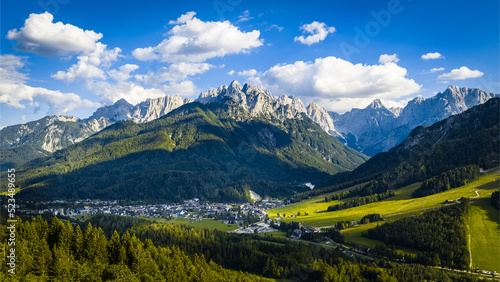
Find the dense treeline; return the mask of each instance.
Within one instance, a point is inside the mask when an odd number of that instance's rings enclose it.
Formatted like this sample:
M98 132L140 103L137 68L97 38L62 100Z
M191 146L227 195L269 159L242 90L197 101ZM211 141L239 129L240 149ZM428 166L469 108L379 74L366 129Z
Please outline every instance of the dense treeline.
M270 277L301 281L421 281L425 280L444 281L477 281L476 277L461 273L457 273L416 265L398 265L385 261L365 261L348 257L339 250L322 248L314 245L293 243L283 239L254 236L241 236L213 230L197 229L170 224L156 224L134 228L121 236L115 231L110 239L106 238L101 228L94 228L90 223L85 230L54 219L50 225L39 216L31 222L18 222L16 242L16 275L9 274L5 256L0 256L0 281L188 281L261 281L261 276L229 270L210 260L212 256L225 264L234 265L234 269L255 268L257 273ZM8 239L4 234L6 226L0 226L2 230L0 241L5 251ZM280 244L264 242L260 240L270 240Z
M494 191L496 192L493 192L490 199L491 199L491 203L496 209L500 209L499 207L500 205L500 192L498 191Z
M259 281L263 278L250 274L226 270L200 255L188 256L177 247L155 247L151 240L146 239L142 241L127 232L121 237L116 231L108 241L101 228L93 228L91 224L83 231L78 225L75 229L68 221L66 224L55 218L50 225L40 217L30 222L22 222L18 217L15 251L16 249L16 261L15 274L8 273L8 267L5 255L0 257L1 267L0 280L6 281L139 281ZM4 250L12 248L7 246L7 239L4 234L1 239ZM6 226L1 226L4 231Z
M366 224L372 222L377 222L383 220L380 214L373 213L375 214L369 214L364 216L360 221L362 224Z
M347 181L340 184L332 185L328 184L330 181L326 181L320 185L325 186L325 187L316 188L313 190L303 192L293 195L290 199L291 203L299 202L306 199L324 194L334 192L348 188L368 181L374 178L379 177L377 176L373 177L363 178L359 178L352 180ZM335 175L337 177L343 176L347 178L350 173L342 172Z
M336 223L334 227L335 229L340 230L347 229L352 227L356 224L355 223L354 221L340 221Z
M344 199L355 196L367 196L379 193L383 193L389 191L389 186L385 178L381 178L380 180L376 180L372 181L367 184L352 190L347 191L327 196L325 196L325 202L327 202Z
M469 165L460 167L444 172L437 176L431 178L423 182L419 188L413 192L413 197L422 197L446 191L450 189L459 187L478 179L480 173L478 165Z
M299 222L291 221L292 222L279 221L279 224L277 225L276 226L275 222L271 222L271 227L276 228L283 231L298 229L302 228L301 227L301 225Z
M340 232L340 231L334 228L329 228L328 230L319 232L303 232L301 238L301 239L316 242L321 242L325 241L325 237L326 237L332 240L337 243L344 243L344 237Z
M328 207L327 212L342 210L367 204L380 201L386 199L395 195L396 194L392 191L388 191L380 194L375 194L358 198L346 201L347 202L342 202L341 204L333 205Z
M441 209L401 219L394 222L384 224L372 229L368 230L367 237L374 239L383 241L385 244L396 245L417 250L419 254L415 260L423 264L447 267L455 269L468 269L470 260L469 252L467 246L467 237L466 222L469 212L470 204L468 199L462 199L460 203L452 206L442 207Z
M120 216L114 215L96 214L85 221L79 224L82 229L89 225L89 223L93 226L97 226L102 229L107 238L110 238L112 234L116 231L121 235L130 228L135 227L143 226L151 224L151 221L141 218Z
M269 237L265 238L254 235L246 236L240 236L215 230L199 229L182 226L166 224L162 225L155 224L139 228L132 232L139 238L148 238L160 246L178 246L189 255L203 254L206 259L211 259L216 263L228 268L251 272L273 278L299 279L311 281L336 280L342 281L363 280L369 279L361 272L368 267L362 264L358 265L353 264L341 251L334 249L325 249L315 245L299 244L283 239ZM269 243L261 240L270 240L279 244ZM382 271L377 271L382 276L388 276ZM374 267L371 271L376 271Z
M280 221L278 226L273 222L271 222L271 227L278 229L287 233L287 237L289 237L295 229L302 231L301 239L317 242L324 241L325 237L327 237L332 240L338 243L344 243L344 236L338 231L342 229L330 228L320 232L305 232L305 228L301 226L300 222L291 221L293 222L288 222Z

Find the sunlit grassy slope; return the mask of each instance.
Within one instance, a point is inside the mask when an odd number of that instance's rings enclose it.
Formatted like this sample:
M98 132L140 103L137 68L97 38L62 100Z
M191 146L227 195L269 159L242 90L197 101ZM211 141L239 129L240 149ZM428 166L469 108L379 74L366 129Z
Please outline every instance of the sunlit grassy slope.
M500 242L499 219L499 211L494 208L490 203L490 199L480 199L471 204L470 222L469 223L471 238L471 251L472 255L473 269L478 268L482 270L500 271Z
M337 221L347 220L351 221L360 219L365 215L375 213L381 214L384 219L393 220L415 213L419 213L425 210L440 207L447 200L451 200L458 199L462 197L477 198L489 197L494 190L498 188L498 182L500 178L500 169L496 168L481 175L479 180L458 188L437 194L421 198L411 198L412 192L419 187L420 183L416 183L400 189L396 191L396 195L383 201L369 204L349 209L331 212L321 212L326 210L328 206L337 204L336 200L325 204L324 199L324 195L316 198L307 200L281 208L273 209L267 211L271 218L276 218L278 213L282 216L286 215L285 221L296 221L306 225L321 227L334 225ZM298 211L302 214L307 211L308 216L290 217L292 215L297 215Z

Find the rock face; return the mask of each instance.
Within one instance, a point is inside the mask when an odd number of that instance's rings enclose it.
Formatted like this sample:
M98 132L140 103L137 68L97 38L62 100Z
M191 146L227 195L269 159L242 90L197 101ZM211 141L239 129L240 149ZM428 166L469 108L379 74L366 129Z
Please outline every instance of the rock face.
M411 131L416 127L422 125L429 125L442 120L452 115L459 114L474 106L484 103L497 95L479 89L461 88L454 86L449 86L445 91L427 99L419 97L412 100L403 108L393 108L389 109L382 105L381 100L376 100L364 109L354 109L341 115L334 113L330 113L337 131L343 134L344 138L349 141L346 143L352 148L371 156L383 151L386 151L404 141Z
M266 118L275 118L283 121L286 119L301 118L305 108L300 100L294 97L278 98L274 98L269 91L259 87L246 84L243 86L235 80L228 86L224 85L220 86L216 89L212 89L205 92L201 93L197 101L206 104L216 102L224 102L233 106L239 107L242 111L234 109L233 114L233 118L239 120L251 117Z
M0 131L0 163L3 169L6 167L17 167L31 160L48 155L58 150L81 141L90 136L100 131L112 123L107 118L92 119L85 122L73 116L48 116L39 120L18 125L8 126Z
M111 121L115 122L131 120L137 123L144 123L161 117L167 114L173 110L185 104L192 102L194 99L183 98L177 95L173 96L166 96L153 99L149 99L134 106L123 99L119 100L115 104L97 109L94 113L88 120L94 119L105 118L109 119Z
M341 136L336 130L334 126L334 123L332 118L324 108L314 103L310 103L308 107L307 108L307 115L324 130L331 135L336 137L340 137Z
M322 128L326 132L333 136L341 136L335 129L332 118L324 108L316 104L312 103L306 108L300 99L296 97L283 95L278 97L273 97L269 90L247 84L243 86L237 81L233 81L229 86L221 85L216 89L212 89L205 92L201 93L197 101L205 104L220 101L224 99L229 99L236 103L249 113L250 117L276 118L282 121L286 119L301 118L303 113L310 118Z
M487 92L479 89L461 88L450 85L444 92L440 93L433 97L426 99L418 97L409 102L407 106L402 111L398 119L397 126L408 125L413 128L420 125L430 125L453 115L459 114L477 105L485 103L488 100L496 96L492 93Z
M0 149L7 149L25 145L30 145L37 149L49 152L53 152L57 150L80 141L101 130L112 123L107 118L94 119L84 122L77 117L69 116L48 116L39 120L31 122L25 124L9 126L3 129L0 133Z
M23 124L6 127L0 131L0 149L2 153L1 161L10 165L17 166L36 158L44 156L83 140L88 137L100 131L106 127L117 122L129 120L139 123L147 122L158 118L185 104L194 101L178 96L166 96L154 99L149 99L134 106L122 99L112 105L99 108L95 111L91 117L82 120L76 117L70 116L48 116L36 121Z

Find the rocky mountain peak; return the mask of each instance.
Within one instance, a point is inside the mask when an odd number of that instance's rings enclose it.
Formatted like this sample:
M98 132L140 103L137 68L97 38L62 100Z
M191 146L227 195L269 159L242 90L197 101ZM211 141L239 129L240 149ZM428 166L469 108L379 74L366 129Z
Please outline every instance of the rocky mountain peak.
M384 107L380 99L376 99L367 107L374 109L379 109L384 108Z
M335 129L333 120L329 113L322 107L314 103L310 103L307 108L307 114L309 118L310 118L319 125L322 129L328 133L333 136L340 136L340 134Z
M234 91L241 91L243 88L241 84L236 80L233 80L229 85L228 89Z
M132 107L133 105L131 104L123 98L120 99L113 104L113 105L119 107L117 106L124 107Z
M181 96L176 95L174 96L165 96L157 98L149 99L140 103L135 106L129 103L123 98L111 105L99 108L86 121L94 119L98 120L103 117L115 122L130 120L139 123L150 121L156 119L185 104L193 101L193 99L182 98Z
M295 109L297 111L301 113L307 113L307 110L303 103L299 98L293 96L289 96L283 95L281 97L280 95L277 99L278 102L284 105L288 105Z

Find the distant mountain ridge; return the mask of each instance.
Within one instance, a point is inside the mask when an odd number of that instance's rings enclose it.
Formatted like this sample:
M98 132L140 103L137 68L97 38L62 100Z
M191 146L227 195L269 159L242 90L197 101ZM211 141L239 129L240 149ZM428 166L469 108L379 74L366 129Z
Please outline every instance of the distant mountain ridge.
M378 154L348 174L349 179L357 179L386 174L386 179L405 184L421 181L441 173L461 166L476 165L484 170L499 166L500 124L500 98L492 98L482 104L473 107L462 113L451 116L430 126L420 126L414 129L404 141L389 150Z
M52 116L24 124L5 127L0 132L0 161L16 166L38 157L45 156L55 151L82 140L116 122L132 120L137 123L143 123L160 118L183 105L196 101L205 104L228 99L237 103L253 117L276 118L281 121L285 119L301 119L303 113L320 126L324 131L340 140L347 146L371 156L390 149L403 141L414 128L420 125L428 125L463 111L473 106L480 104L497 95L478 89L461 88L450 85L445 91L427 99L419 97L412 100L403 108L386 108L378 98L364 109L354 109L343 114L328 112L318 104L311 103L306 107L298 97L284 95L275 97L266 89L248 84L242 85L235 80L228 85L222 85L217 88L208 90L200 94L196 100L177 96L166 96L144 101L134 106L122 98L112 105L99 108L87 120L69 116ZM67 130L69 123L72 130Z
M142 123L154 120L167 114L171 111L194 100L174 95L176 96L166 96L153 99L149 99L134 106L123 99L121 99L112 105L99 108L95 111L93 115L86 119L80 119L69 115L63 116L48 116L36 121L5 127L0 132L0 159L5 166L13 167L21 165L36 158L46 156L56 151L83 140L100 131L108 126L117 122L131 120L137 123Z
M165 96L144 101L134 106L122 98L112 105L99 108L86 120L105 118L113 122L131 120L137 123L144 123L161 117L167 114L173 110L183 105L195 101L192 99L186 98L176 95L172 96Z
M342 134L346 141L348 146L366 154L372 156L380 152L386 151L402 142L415 127L422 125L430 125L453 115L459 114L474 106L479 105L498 95L478 89L473 89L464 87L460 88L456 86L451 85L445 91L427 99L417 97L412 100L403 108L393 108L389 109L384 106L380 100L373 101L369 106L364 109L355 109L340 115L334 112L330 112L336 130Z
M3 167L15 167L36 158L46 156L60 149L81 141L90 136L100 131L112 123L107 118L92 119L84 121L72 116L48 116L39 120L23 124L6 127L0 131L0 161Z
M229 86L220 88L220 92L202 96L211 98L200 102L188 103L153 121L138 124L130 120L116 123L79 143L73 144L47 157L34 160L18 168L18 183L24 188L18 196L38 199L47 198L88 198L161 201L178 201L194 197L214 201L250 201L250 190L264 197L286 196L309 189L304 183L326 180L336 173L353 169L366 160L367 156L345 146L338 140L325 132L304 114L289 105L284 105L258 88L233 82Z

